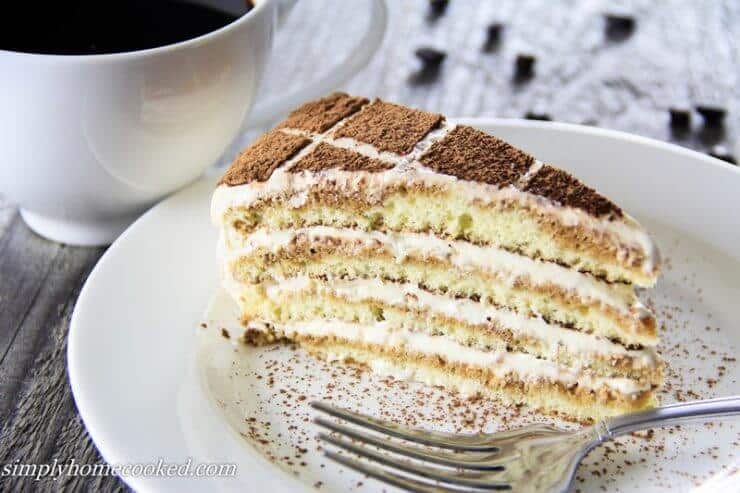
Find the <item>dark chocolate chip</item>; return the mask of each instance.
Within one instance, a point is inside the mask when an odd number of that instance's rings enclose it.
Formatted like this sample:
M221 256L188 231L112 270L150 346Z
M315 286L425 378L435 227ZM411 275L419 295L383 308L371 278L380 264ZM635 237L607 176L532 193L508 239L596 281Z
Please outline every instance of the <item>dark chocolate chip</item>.
M713 148L708 154L713 157L727 162L737 166L737 160L724 146L718 145Z
M429 47L418 48L415 52L415 55L422 61L423 66L428 67L432 66L434 67L438 66L443 62L446 57L446 52L433 48Z
M621 41L631 36L635 29L636 23L635 19L631 16L612 14L608 14L605 16L606 20L606 37L615 41Z
M670 128L678 130L688 130L691 125L691 114L690 110L685 109L681 108L669 108L670 120Z
M429 0L429 12L428 16L430 20L435 20L440 17L444 15L446 11L449 4L449 0Z
M724 118L726 114L726 110L720 107L704 105L697 105L696 110L702 117L704 121L704 125L708 127L721 127L724 122Z
M533 55L525 54L520 54L516 57L514 79L518 82L523 82L531 79L534 75L534 68L536 59Z
M504 26L500 23L491 23L486 29L486 38L482 48L484 52L490 52L495 51L499 47Z
M726 137L726 131L723 125L714 126L710 125L703 125L696 133L696 138L702 145L710 147L716 145L724 141Z
M543 113L537 113L529 111L525 113L525 118L530 120L547 121L551 121L552 119L549 114Z
M423 47L416 50L415 54L422 63L421 69L411 74L409 78L409 83L413 85L422 85L431 83L438 79L442 63L446 57L446 53L440 50L428 47Z

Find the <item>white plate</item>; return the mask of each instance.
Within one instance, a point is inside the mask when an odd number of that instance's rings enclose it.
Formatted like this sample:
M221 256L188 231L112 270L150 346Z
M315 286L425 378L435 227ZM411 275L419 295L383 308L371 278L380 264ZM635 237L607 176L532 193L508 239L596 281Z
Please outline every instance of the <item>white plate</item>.
M457 408L450 394L413 385L383 382L379 377L345 371L333 378L328 367L289 349L259 350L236 348L224 340L213 320L208 330L195 331L209 299L217 289L216 232L209 219L209 201L214 179L197 183L156 206L129 228L103 256L82 289L70 326L68 357L70 380L80 414L104 458L111 464L151 463L222 462L237 464L237 476L210 480L188 477L127 476L123 480L139 491L236 490L270 488L271 493L291 491L322 481L321 491L342 491L349 487L380 492L381 485L325 461L317 451L306 402L314 397L332 397L351 407L389 414L429 426L496 429L502 410L488 403L469 403ZM546 160L567 169L612 198L651 229L669 261L658 288L646 296L667 328L662 334L666 356L675 374L669 377L673 387L664 400L668 402L691 391L703 397L740 393L737 363L729 359L740 345L740 207L740 169L696 153L663 143L611 131L562 124L477 119L465 122L500 136ZM586 483L575 485L587 492L602 485L628 490L640 485L641 491L688 490L701 483L707 488L738 464L738 420L727 420L723 424L657 431L651 440L629 437L616 446L591 454L578 474ZM255 417L258 437L249 431L248 417ZM334 387L325 387L332 379L340 382Z

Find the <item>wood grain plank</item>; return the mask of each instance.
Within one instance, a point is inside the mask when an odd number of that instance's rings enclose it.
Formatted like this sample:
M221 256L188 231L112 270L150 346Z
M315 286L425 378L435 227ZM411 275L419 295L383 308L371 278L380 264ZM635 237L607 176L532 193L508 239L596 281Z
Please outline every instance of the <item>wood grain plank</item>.
M0 240L4 237L7 229L12 221L13 217L18 214L17 210L14 204L9 201L5 199L0 194ZM0 252L2 251L0 246Z
M43 239L33 233L23 222L17 213L12 219L0 241L0 366L4 366L4 360L23 322L50 272L51 267L61 248L58 244Z
M0 437L0 463L50 463L55 458L61 462L73 457L79 463L85 459L97 463L101 461L96 451L85 453L86 447L71 453L64 440L70 440L69 423L79 421L67 380L66 363L67 334L74 303L85 279L102 253L103 249L91 249L60 247L49 274L35 299L35 303L25 317L0 369L0 387L3 422ZM6 484L14 487L28 487L29 478L6 478ZM80 426L76 436L71 440L76 446L88 439ZM48 486L60 487L61 482L46 479ZM85 481L99 481L99 478L90 478ZM70 456L55 455L61 452Z
M41 284L35 296L32 306L20 321L16 335L0 366L0 416L5 424L8 412L13 402L17 400L19 388L38 364L37 359L43 348L47 346L56 328L63 323L64 310L73 306L77 291L86 278L88 273L102 253L102 249L82 249L66 247L59 247L58 253L49 267L47 275Z

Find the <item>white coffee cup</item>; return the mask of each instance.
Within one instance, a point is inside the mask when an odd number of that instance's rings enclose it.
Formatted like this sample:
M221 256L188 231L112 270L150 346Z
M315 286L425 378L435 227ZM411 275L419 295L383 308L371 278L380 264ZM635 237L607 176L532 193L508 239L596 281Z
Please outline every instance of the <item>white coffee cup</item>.
M73 56L32 54L0 50L0 73L3 79L0 96L0 193L19 205L22 217L34 231L52 240L75 245L100 245L110 243L142 212L165 195L197 179L225 150L242 128L253 104L268 58L278 19L294 1L256 0L254 9L225 27L196 38L158 48L114 54ZM369 29L344 62L331 73L294 94L282 95L257 107L250 118L250 125L267 123L301 102L327 93L365 64L380 44L386 27L386 9L383 0L370 0ZM199 0L205 4L228 10L229 0Z

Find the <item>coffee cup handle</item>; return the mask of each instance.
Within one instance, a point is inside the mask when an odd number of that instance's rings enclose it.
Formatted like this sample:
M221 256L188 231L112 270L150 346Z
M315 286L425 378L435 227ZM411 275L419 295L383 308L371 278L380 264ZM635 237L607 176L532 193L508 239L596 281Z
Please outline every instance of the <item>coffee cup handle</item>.
M282 95L257 105L252 111L245 124L245 128L258 128L265 127L304 102L323 96L342 84L367 64L382 42L387 25L387 8L385 0L370 0L370 23L368 29L352 49L346 59L332 69L332 71L305 87L287 95ZM296 2L296 0L283 0L280 6L279 23Z

